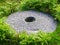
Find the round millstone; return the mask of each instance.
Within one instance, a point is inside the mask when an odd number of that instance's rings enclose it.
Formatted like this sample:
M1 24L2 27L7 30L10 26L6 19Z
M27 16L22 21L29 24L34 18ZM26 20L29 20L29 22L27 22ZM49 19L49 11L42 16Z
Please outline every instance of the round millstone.
M52 32L54 32L56 28L57 24L53 17L48 14L42 13L43 12L30 11L24 11L22 12L17 12L10 15L8 17L6 21L9 25L10 23L10 26L14 28L17 32L26 31L29 33L32 33L30 32L35 33L38 31L38 30L49 33Z

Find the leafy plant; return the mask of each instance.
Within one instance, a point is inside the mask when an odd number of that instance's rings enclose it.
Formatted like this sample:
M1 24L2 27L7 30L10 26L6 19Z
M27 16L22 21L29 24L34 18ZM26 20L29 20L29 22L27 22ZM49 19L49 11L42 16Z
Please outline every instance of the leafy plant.
M59 4L54 8L52 10L52 15L55 16L55 19L60 21L60 4Z
M21 2L17 3L19 2L15 2L11 1L12 2L7 1L5 2L0 4L0 18L6 16L10 15L10 14L19 10L19 3Z
M14 29L12 29L9 25L4 22L5 20L4 21L5 18L1 19L0 20L0 44L3 40L3 42L6 40L13 39L15 35L15 33Z
M37 10L45 12L49 12L47 11L49 10L54 7L55 7L55 6L57 2L57 0L22 0L20 4L20 9L23 10L32 10L30 9L35 10Z

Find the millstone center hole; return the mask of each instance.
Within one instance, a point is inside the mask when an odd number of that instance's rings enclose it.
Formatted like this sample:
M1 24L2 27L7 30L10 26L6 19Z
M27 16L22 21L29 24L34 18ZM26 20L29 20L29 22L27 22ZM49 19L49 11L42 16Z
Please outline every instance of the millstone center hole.
M27 22L31 22L35 21L35 18L33 17L28 17L24 20Z

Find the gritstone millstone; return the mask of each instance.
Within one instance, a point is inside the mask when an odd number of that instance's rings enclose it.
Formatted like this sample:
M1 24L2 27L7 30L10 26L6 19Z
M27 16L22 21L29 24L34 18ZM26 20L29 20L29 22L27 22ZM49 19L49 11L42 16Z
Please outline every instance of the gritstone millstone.
M24 11L22 12L17 12L10 15L8 17L6 21L9 25L10 23L10 26L14 28L17 32L26 31L29 33L31 32L34 33L38 31L38 30L49 33L50 32L51 32L55 31L57 24L56 26L56 22L53 18L53 17L48 14L42 13L43 12L30 11Z

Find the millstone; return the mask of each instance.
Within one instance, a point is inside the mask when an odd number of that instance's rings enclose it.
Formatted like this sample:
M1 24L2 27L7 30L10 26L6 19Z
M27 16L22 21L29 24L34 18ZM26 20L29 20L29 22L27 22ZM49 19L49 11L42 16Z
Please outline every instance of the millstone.
M34 33L38 31L38 30L49 33L55 31L57 25L55 19L54 21L53 17L48 14L42 13L43 12L30 11L24 11L22 12L17 12L10 15L8 17L6 22L9 24L10 24L10 26L14 28L17 32L26 31L29 33L32 33L30 32Z

